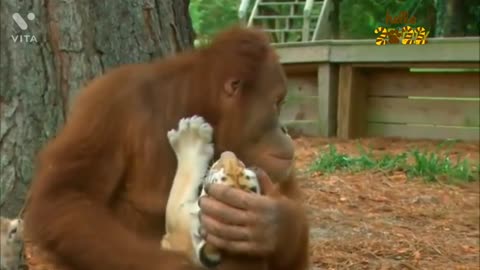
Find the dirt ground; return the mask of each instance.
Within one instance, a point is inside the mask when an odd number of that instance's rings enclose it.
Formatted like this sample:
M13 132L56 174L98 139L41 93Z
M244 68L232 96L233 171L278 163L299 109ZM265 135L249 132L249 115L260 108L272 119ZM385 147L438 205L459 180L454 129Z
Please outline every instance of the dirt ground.
M352 174L338 173L328 175L310 174L303 171L313 160L319 151L327 151L329 143L336 145L339 152L357 154L357 143L374 149L374 153L390 152L397 153L414 146L421 150L428 149L435 152L438 142L426 141L410 141L395 139L366 139L357 141L311 138L296 138L295 142L297 147L297 167L303 177L299 180L303 189L311 223L311 256L313 265L319 269L479 269L480 258L479 253L479 234L480 218L479 183L475 182L456 186L439 183L427 183L418 179L410 180L400 171L389 174L378 172L365 172ZM463 155L479 164L479 144L457 143L451 150L451 155Z

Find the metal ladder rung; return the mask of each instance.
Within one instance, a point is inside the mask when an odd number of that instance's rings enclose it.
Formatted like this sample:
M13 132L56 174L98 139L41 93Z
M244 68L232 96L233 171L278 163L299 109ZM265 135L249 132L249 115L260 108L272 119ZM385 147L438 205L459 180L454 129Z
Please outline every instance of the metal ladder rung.
M306 3L304 2L262 2L258 3L258 6L281 6L298 5L303 5Z
M266 32L301 32L304 30L300 29L262 29Z
M274 0L255 0L249 19L245 21L247 25L263 25L263 30L276 37L279 43L290 42L291 38L297 39L300 38L304 42L310 41L317 31L319 18L323 13L325 4L332 0L292 0L288 1ZM241 9L243 15L246 11L249 0L242 0ZM303 27L299 24L303 20Z
M263 28L264 31L269 32L279 32L290 31L294 32L303 31L303 29L293 28L274 29L267 28ZM311 32L315 30L315 28L310 28L309 31Z
M303 16L299 15L258 15L253 17L255 18L253 19L303 19Z

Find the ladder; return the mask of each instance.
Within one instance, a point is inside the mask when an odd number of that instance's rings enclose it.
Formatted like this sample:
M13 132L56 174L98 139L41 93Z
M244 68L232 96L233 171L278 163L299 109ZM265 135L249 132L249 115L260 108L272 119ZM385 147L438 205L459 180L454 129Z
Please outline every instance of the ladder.
M329 15L333 8L332 0L256 0L251 8L250 5L250 0L241 0L238 15L241 22L247 26L258 26L271 35L273 43L306 42L322 39L330 38L330 24Z

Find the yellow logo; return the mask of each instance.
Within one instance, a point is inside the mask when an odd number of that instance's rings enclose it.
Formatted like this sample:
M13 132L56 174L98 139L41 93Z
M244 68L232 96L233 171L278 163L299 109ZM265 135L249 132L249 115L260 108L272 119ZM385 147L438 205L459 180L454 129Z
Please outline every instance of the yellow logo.
M378 46L389 44L394 44L413 45L411 44L420 45L424 45L428 43L427 36L428 38L429 32L425 28L420 26L413 28L407 24L415 24L416 20L415 16L408 17L408 12L404 11L400 12L398 16L392 17L387 10L386 19L386 25L395 24L404 24L405 26L398 28L389 28L380 26L375 29L373 33L378 34L375 43Z

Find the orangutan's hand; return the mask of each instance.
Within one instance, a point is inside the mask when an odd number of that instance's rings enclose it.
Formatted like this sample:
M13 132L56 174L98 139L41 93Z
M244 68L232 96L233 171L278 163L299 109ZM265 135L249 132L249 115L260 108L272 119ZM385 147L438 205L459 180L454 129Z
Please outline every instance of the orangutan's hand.
M282 240L285 233L296 233L289 230L296 215L296 208L294 202L279 193L267 175L262 171L257 169L256 172L260 182L263 192L266 196L250 193L221 184L212 184L206 188L207 196L200 198L201 213L200 217L204 236L208 242L219 248L232 253L266 257L272 255L280 244L285 245Z

